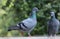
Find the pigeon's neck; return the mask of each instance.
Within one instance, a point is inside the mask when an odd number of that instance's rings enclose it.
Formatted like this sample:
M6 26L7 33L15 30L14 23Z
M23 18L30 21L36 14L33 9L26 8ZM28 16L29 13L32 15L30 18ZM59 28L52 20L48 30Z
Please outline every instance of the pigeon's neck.
M34 11L32 11L30 18L36 19L36 12Z

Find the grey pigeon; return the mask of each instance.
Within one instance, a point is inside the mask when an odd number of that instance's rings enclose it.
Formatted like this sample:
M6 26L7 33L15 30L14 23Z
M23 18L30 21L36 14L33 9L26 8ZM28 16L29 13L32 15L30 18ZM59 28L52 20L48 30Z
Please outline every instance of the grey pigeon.
M50 12L51 17L49 21L48 22L48 35L50 36L54 36L58 33L59 27L59 21L60 20L56 19L55 14L54 12Z
M38 10L37 6L36 8L35 6L32 10L31 15L26 19L22 21L16 25L14 26L10 26L8 29L8 31L14 30L18 30L22 32L27 32L30 37L31 35L30 34L31 32L35 27L37 23L36 14Z

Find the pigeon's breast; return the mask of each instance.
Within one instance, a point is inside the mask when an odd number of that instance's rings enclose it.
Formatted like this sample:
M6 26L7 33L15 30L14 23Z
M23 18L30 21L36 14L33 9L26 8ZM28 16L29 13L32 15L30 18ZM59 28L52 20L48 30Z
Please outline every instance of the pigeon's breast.
M50 26L59 26L59 22L56 18L55 20L50 20L49 23Z

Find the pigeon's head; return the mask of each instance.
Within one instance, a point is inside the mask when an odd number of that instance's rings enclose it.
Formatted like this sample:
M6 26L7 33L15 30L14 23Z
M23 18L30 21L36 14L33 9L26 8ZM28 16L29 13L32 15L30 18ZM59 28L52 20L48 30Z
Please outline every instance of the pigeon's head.
M37 7L35 7L31 10L36 12L39 11Z
M51 16L54 16L56 14L54 12L50 12Z

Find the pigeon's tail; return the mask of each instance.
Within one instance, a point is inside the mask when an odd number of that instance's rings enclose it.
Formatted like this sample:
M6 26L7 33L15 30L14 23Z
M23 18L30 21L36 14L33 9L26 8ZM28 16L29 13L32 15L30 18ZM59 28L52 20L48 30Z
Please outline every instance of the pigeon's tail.
M8 31L15 30L19 30L19 27L17 26L10 26L9 28L8 26Z

